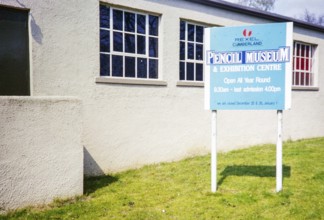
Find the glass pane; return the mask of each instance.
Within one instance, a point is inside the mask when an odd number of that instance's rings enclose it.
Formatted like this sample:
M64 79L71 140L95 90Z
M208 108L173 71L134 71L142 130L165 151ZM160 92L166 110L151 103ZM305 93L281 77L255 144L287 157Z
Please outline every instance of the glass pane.
M301 73L297 72L295 74L295 85L300 85L300 74Z
M185 60L185 42L180 42L180 60Z
M196 44L196 60L203 60L203 45L199 44Z
M125 12L125 31L131 32L135 32L135 14L133 13Z
M135 35L131 34L125 34L125 52L131 53L135 53Z
M310 74L309 73L305 73L305 84L306 86L310 86Z
M295 55L298 56L300 55L300 45L296 43L293 45L295 46L294 49Z
M149 34L151 35L158 36L158 17L156 16L149 15Z
M187 53L188 59L194 59L194 44L192 43L188 43L188 55Z
M114 51L118 51L123 52L123 34L118 32L114 32L113 35L113 47Z
M194 41L195 27L194 25L188 24L188 31L187 29L188 33L188 41Z
M150 59L149 62L149 78L152 78L157 79L158 77L158 60L152 59Z
M196 64L196 80L199 81L203 81L203 64Z
M144 46L146 45L145 42L145 36L139 36L138 34L137 39L137 54L145 54L146 47Z
M110 55L106 54L100 54L100 76L109 76L110 74Z
M301 58L300 60L301 68L300 66L301 70L306 70L306 64L305 66L306 62L306 59L305 58Z
M145 15L141 15L137 14L137 33L140 33L145 34L145 29L146 17Z
M303 72L300 73L301 80L300 81L300 85L305 85L305 73Z
M109 24L110 18L110 11L109 7L102 5L100 5L100 27L105 28L109 28L110 26L110 22Z
M296 58L295 61L295 65L294 63L295 67L295 70L299 70L300 63L299 59L301 58Z
M117 10L113 10L113 28L117 30L123 30L123 11Z
M180 71L179 69L180 75L180 80L185 80L185 63L184 62L180 62Z
M301 57L305 56L305 45L301 45L300 48L301 46L301 52L300 56L303 56Z
M147 78L147 59L143 58L137 58L137 77L140 78Z
M124 57L120 56L113 55L112 58L112 76L122 77L123 75L123 58Z
M201 26L196 26L196 42L200 42L203 43L203 38L204 28Z
M152 57L158 57L158 38L150 37L149 40L149 56Z
M185 28L186 22L182 21L180 21L180 40L185 40Z
M105 30L102 30L101 28L100 33L100 52L110 52L110 32Z
M135 77L135 58L133 57L125 57L125 76L128 77Z
M187 63L187 80L194 80L194 63Z

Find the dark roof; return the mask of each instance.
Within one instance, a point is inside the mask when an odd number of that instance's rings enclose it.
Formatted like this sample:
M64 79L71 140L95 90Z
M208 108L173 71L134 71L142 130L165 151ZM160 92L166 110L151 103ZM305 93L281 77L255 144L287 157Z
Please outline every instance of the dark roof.
M265 19L276 22L294 22L295 26L304 28L321 32L324 32L324 26L317 25L293 18L285 16L256 9L247 7L232 3L220 0L188 0L186 1L194 2L200 4L218 8L234 12L241 13Z

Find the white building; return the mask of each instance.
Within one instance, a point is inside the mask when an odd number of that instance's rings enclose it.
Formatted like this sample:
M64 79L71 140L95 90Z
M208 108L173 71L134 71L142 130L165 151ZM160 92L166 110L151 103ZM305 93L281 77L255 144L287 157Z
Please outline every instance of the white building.
M203 69L204 55L203 28L213 26L235 26L239 25L294 21L294 62L292 104L292 109L284 112L284 140L324 136L324 76L324 64L320 61L324 54L324 28L274 14L254 10L217 0L104 0L100 2L96 0L83 0L57 1L1 0L0 5L1 15L6 14L0 23L0 42L7 42L0 45L0 95L30 95L31 97L74 96L82 100L82 112L79 116L83 124L81 138L84 149L84 174L89 175L96 175L134 168L147 164L176 160L186 157L208 153L210 146L210 112L204 109ZM220 150L225 151L262 143L276 143L276 111L219 111L218 136ZM3 32L1 28L10 28L14 26L14 30ZM65 116L69 120L70 114Z

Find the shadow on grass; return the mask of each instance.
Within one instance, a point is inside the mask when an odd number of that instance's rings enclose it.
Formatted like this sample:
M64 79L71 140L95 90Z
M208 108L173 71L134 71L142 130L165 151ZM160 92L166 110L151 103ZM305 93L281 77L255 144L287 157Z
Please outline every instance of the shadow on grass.
M227 166L221 173L222 177L218 180L218 185L221 185L225 179L229 176L246 176L267 177L276 177L276 166L258 166L238 165L234 165L232 166ZM292 176L291 175L291 168L292 167L283 165L283 178Z
M84 194L88 195L88 194L92 193L101 188L108 186L113 183L118 181L118 178L114 176L106 175L102 176L90 177L85 177L84 182Z

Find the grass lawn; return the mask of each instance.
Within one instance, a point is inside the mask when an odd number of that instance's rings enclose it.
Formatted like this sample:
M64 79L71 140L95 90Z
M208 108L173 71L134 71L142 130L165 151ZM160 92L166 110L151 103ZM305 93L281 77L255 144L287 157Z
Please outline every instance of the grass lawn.
M210 156L196 157L177 162L160 164L148 166L138 169L100 177L86 178L85 183L85 195L77 198L66 200L58 200L47 206L34 208L28 208L12 212L5 216L0 216L0 219L148 219L283 219L324 219L324 137L293 142L286 142L283 146L283 161L284 167L283 192L275 193L276 182L275 177L275 145L264 145L218 154L218 191L214 194L210 192Z

